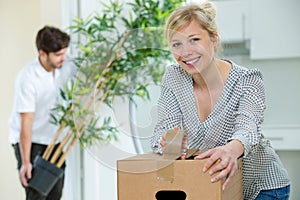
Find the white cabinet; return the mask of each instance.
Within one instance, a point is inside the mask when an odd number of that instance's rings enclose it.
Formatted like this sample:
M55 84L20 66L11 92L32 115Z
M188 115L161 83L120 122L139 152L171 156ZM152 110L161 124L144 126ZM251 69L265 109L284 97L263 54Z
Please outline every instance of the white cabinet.
M299 11L300 7L300 0L251 0L250 13L251 17L250 28L251 30L250 55L252 59L259 59L282 58L300 57L300 21L299 23L300 13Z
M285 151L289 150L300 150L300 143L299 145L300 137L300 126L271 126L263 128L263 133L266 138L270 140L271 143L275 150L281 150Z
M223 43L246 43L250 51L250 55L251 59L262 59L285 58L291 58L300 57L300 24L299 20L300 16L300 0L294 0L233 0L219 1L215 0L214 2L217 8L217 14L216 18L219 29L220 38Z

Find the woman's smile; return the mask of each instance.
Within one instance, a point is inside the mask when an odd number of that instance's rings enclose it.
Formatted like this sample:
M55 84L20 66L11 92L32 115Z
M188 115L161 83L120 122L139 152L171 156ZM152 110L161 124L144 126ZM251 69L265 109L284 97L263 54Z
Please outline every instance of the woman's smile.
M183 60L183 62L187 65L193 65L194 66L200 59L200 57L198 57L193 59L187 60Z

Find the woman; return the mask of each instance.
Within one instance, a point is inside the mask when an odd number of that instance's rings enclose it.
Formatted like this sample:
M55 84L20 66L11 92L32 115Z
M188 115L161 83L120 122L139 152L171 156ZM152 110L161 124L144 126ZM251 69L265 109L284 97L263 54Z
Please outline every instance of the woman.
M290 183L287 172L268 140L263 137L261 126L263 121L265 106L265 99L264 86L261 72L256 69L248 69L228 60L223 60L216 57L219 44L217 28L215 20L216 11L213 3L207 2L200 5L195 4L179 8L170 15L165 28L165 36L172 52L178 64L169 66L163 78L161 94L158 102L159 108L159 118L151 141L154 152L161 153L164 145L166 131L178 126L188 133L188 148L211 149L194 158L199 159L208 158L202 171L212 174L218 173L211 178L212 183L225 177L223 187L224 189L237 169L237 159L243 157L243 189L244 199L265 199L289 199ZM216 165L212 166L217 160L221 161ZM278 193L282 195L277 197Z

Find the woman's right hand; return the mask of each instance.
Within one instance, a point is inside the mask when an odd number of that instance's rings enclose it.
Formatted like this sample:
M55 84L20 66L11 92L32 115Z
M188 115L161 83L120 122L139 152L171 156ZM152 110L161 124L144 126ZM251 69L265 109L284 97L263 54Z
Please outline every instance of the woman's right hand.
M163 152L165 144L166 136L167 133L163 133L165 134L162 134L160 142L160 144L162 151Z

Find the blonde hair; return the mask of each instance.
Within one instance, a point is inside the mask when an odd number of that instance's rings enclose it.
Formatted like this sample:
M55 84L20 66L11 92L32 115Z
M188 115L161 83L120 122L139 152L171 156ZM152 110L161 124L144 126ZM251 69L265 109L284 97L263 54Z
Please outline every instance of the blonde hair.
M200 24L209 34L211 37L216 36L218 36L218 30L215 18L216 18L216 8L214 4L211 2L207 1L199 5L194 3L178 8L172 12L167 21L165 27L165 37L168 43L169 43L170 40L174 33L188 25L194 20Z

